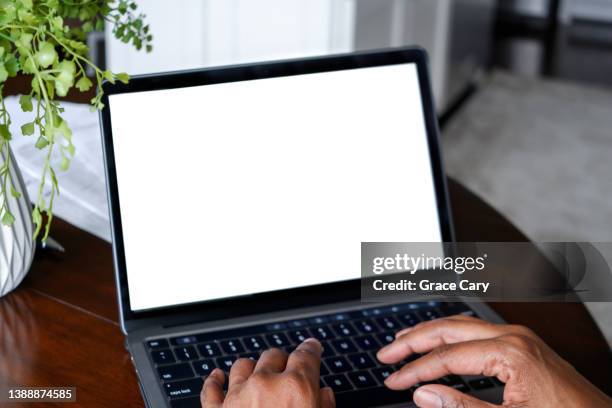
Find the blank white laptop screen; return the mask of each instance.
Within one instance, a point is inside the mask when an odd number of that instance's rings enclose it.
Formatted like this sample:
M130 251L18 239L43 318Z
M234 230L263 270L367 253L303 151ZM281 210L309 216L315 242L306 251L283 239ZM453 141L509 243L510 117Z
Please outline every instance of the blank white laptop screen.
M402 64L398 65L165 90L111 95L109 101L130 303L134 311L360 278L360 245L361 241L441 242L441 235L416 64Z

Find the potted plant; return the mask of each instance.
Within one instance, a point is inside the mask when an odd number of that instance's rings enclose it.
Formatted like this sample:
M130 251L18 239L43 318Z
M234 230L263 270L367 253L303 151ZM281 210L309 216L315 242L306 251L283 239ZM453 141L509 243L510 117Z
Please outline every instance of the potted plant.
M106 24L111 24L114 36L139 50L143 48L150 52L152 37L136 4L130 0L0 0L0 297L9 292L20 283L31 264L37 237L45 241L49 234L53 213L53 203L59 193L57 171L66 171L75 152L70 125L62 118L63 108L57 98L65 97L72 88L84 93L95 87L97 92L90 102L93 109L102 109L102 81L129 81L127 73L114 73L99 68L89 59L86 38L90 32L104 30ZM30 201L17 165L11 152L10 143L15 137L28 137L44 157L37 197ZM5 105L4 87L11 77L24 76L29 80L29 91L19 97L21 110L32 113L32 122L11 125L11 115ZM43 192L47 188L51 193L46 201ZM92 77L87 76L88 69L94 73Z

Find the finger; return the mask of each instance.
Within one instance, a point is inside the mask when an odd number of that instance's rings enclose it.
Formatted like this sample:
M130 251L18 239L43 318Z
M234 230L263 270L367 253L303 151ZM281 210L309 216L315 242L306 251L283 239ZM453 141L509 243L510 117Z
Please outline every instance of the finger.
M390 344L382 348L377 354L377 358L382 362L388 364L393 364L402 360L413 353L423 353L445 344L452 344L460 342L497 337L504 334L506 331L502 325L495 325L478 319L470 320L444 318L422 323L413 327L411 330L398 337Z
M277 348L273 348L267 350L262 353L256 364L254 371L266 371L279 373L285 370L287 359L287 353Z
M200 394L200 401L203 408L217 408L222 406L224 399L223 385L225 380L225 376L222 370L217 368L211 372L204 382L202 390Z
M313 338L308 338L298 345L296 349L289 355L286 368L287 371L294 370L305 372L315 372L318 374L320 367L320 359L323 351L323 347L317 339Z
M433 320L432 321L447 320L475 321L483 321L474 317L461 314L456 314L458 315L454 315L446 317ZM417 323L416 325L402 329L395 334L396 338L401 336L416 328L426 325L431 322L430 320L426 320L428 321Z
M229 375L229 383L228 385L229 389L246 381L250 376L252 374L255 367L255 361L245 358L241 358L236 361L232 366Z
M497 405L494 405L477 399L471 396L465 394L455 389L441 385L427 385L418 388L413 395L413 399L416 405L420 408L433 408L454 407L477 408L501 408Z
M406 365L385 380L385 386L395 390L406 389L418 383L429 381L451 374L466 375L478 375L482 374L489 377L498 377L503 381L508 378L508 373L510 356L516 354L510 350L511 345L496 339L488 339L486 340L476 340L438 347L429 353Z
M319 383L321 357L323 351L323 347L317 339L309 338L304 341L289 355L286 367L287 372L295 371L300 373L306 377L312 389L319 389Z
M320 394L320 402L321 400L320 407L323 408L333 408L336 406L335 397L333 390L329 387L326 387L321 389Z

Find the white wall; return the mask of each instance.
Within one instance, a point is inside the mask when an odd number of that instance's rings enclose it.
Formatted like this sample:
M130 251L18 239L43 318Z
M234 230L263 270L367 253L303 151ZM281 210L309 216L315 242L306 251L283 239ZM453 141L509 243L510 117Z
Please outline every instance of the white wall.
M354 0L182 0L178 2L169 2L157 0L140 0L138 4L146 15L154 36L154 51L149 54L136 52L133 48L120 42L107 33L107 64L113 70L136 74L194 68L206 66L351 51L354 26Z

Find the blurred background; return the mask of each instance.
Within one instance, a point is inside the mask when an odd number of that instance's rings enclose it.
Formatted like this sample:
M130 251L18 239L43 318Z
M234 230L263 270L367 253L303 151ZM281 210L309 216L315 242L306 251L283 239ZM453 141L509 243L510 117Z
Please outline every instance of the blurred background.
M419 44L429 51L434 91L442 130L443 148L447 172L500 211L534 241L612 241L612 0L182 0L178 2L139 0L138 5L146 15L155 38L152 54L139 53L104 32L94 33L88 41L98 65L117 71L139 74L245 62L316 55ZM85 194L82 188L71 203L70 187L64 182L63 198L56 205L58 215L70 221L76 214L69 206L84 207L82 218L74 223L109 240L104 187L102 174L96 116L84 110L77 115L83 130L92 130L91 147L87 147L84 137L77 157L89 171ZM599 303L587 305L612 344L612 304ZM32 175L37 177L39 167L33 165ZM28 158L18 158L23 168Z

